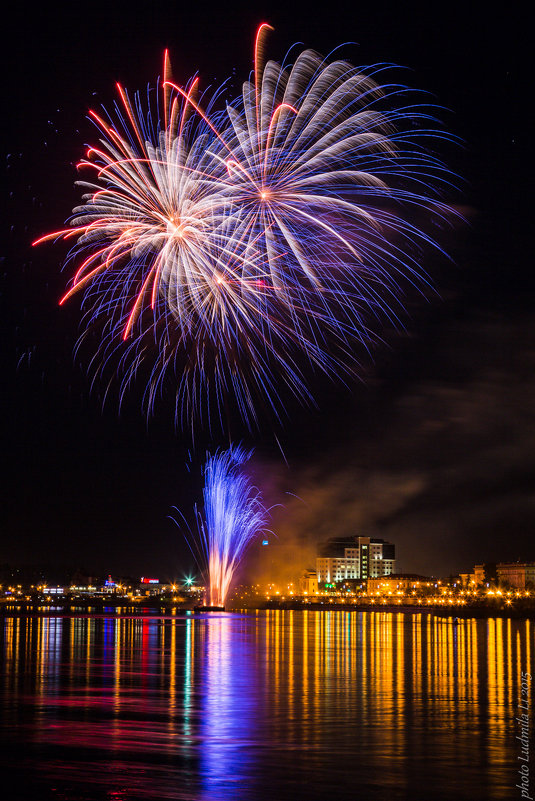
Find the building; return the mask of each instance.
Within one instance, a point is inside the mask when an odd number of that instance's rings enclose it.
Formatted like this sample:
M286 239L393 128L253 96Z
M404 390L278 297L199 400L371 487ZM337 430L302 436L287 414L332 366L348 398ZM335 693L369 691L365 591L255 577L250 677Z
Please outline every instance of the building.
M463 589L468 590L472 590L477 584L476 579L474 573L459 573L459 583Z
M535 562L517 562L513 563L500 563L496 565L496 576L498 582L520 589L525 589L528 587L535 587Z
M322 548L316 562L316 569L318 582L333 583L350 579L361 580L372 578L376 578L389 575L395 571L395 546L381 539L357 536L329 540Z
M488 585L496 581L497 577L496 570L496 563L484 563L480 564L474 565L473 574L468 574L470 577L469 584L477 586Z
M310 569L306 569L302 574L299 580L300 595L317 595L318 591L318 582L317 571Z
M422 594L430 591L430 587L434 587L434 581L427 577L415 574L406 574L400 573L376 578L369 578L367 581L367 594L374 594L378 593L383 594L393 593L399 591L404 592L415 591Z
M171 589L170 585L162 584L158 578L151 578L142 576L140 580L137 591L139 593L146 596L158 596Z

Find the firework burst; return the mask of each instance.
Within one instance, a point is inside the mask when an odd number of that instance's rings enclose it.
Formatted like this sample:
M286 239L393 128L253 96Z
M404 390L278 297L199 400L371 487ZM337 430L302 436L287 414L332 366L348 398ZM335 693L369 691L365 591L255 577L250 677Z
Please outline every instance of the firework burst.
M233 236L262 253L263 279L271 289L270 306L277 308L288 329L286 336L299 344L313 363L329 373L333 366L332 352L343 355L336 367L346 369L354 360L350 352L355 339L367 344L373 336L366 322L376 315L397 322L400 283L407 281L423 286L427 279L416 257L426 245L436 246L429 236L410 223L411 212L423 209L439 218L451 217L451 209L432 197L434 187L449 185L451 173L426 149L430 139L441 134L428 126L435 121L422 106L408 105L406 86L377 83L386 65L370 68L367 75L344 60L327 63L315 51L305 50L289 67L272 61L262 66L263 38L271 26L263 24L257 33L253 79L244 84L241 99L226 107L230 124L213 146L214 156L226 165L228 176L227 197L231 198Z
M90 112L102 139L78 165L91 176L79 182L86 192L83 204L74 210L71 227L37 241L59 237L76 241L65 263L76 263L76 272L61 304L80 292L86 312L85 333L100 325L101 344L92 363L96 376L119 363L123 395L143 364L150 364L145 397L150 410L168 372L176 376L177 415L191 423L217 409L222 424L222 410L234 406L249 426L257 422L257 407L279 414L289 391L304 401L310 400L307 376L312 368L337 377L358 372L357 350L377 339L386 318L397 324L402 280L421 286L426 280L419 263L421 246L434 243L409 221L415 208L446 216L446 207L431 198L431 187L447 182L447 172L427 150L430 118L423 109L407 105L403 86L378 84L382 66L364 72L343 61L324 62L314 51L303 51L290 66L263 61L263 40L270 26L260 26L255 45L254 72L238 100L217 111L221 89L205 103L195 78L183 89L172 81L166 52L160 102L143 101L137 94L133 101L121 86L114 119Z

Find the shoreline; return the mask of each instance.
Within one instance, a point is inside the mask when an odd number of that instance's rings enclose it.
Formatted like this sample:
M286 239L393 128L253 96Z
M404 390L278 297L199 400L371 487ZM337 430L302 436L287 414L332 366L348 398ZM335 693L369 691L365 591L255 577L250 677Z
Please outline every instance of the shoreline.
M364 603L352 604L321 602L275 602L271 601L258 606L228 605L225 610L218 610L219 614L251 613L275 610L284 611L342 611L351 613L374 612L397 613L448 618L466 619L504 618L535 620L535 606L530 605L514 606L493 606L482 604L468 606L451 604L446 607L439 605ZM117 602L103 601L98 600L90 603L65 603L49 604L24 602L14 604L0 603L0 616L5 618L34 616L51 617L112 617L119 618L173 616L178 614L205 615L207 611L187 605L164 601L149 600L140 602Z

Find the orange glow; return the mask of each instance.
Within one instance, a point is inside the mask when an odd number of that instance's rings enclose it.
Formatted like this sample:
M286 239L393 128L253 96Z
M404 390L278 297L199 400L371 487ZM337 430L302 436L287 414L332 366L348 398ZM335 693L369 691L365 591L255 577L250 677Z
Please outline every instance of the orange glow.
M125 341L128 337L135 321L139 315L139 313L143 298L148 285L154 274L154 267L148 274L137 297L128 320L127 325L123 334L123 340Z
M230 153L234 153L228 145L221 136L200 107L191 99L190 94L186 92L174 83L170 81L166 81L164 85L168 85L175 89L197 112L202 118L219 140Z
M192 95L197 86L198 82L198 77L193 81L189 90L187 94L186 101L181 116L180 125L178 134L179 138L181 137L183 128L185 122L186 112ZM173 103L173 110L175 107ZM177 98L174 99L177 100Z
M138 127L137 122L131 108L130 103L124 91L118 82L116 85L128 115L130 122L138 140L141 147L142 151L145 151L145 144Z
M43 236L32 242L32 246L36 246L45 241L58 237L62 237L66 238L73 235L77 234L79 229L65 229L63 230L57 231Z
M163 74L164 80L163 84L164 96L164 111L165 129L168 129L169 115L169 99L168 82L171 77L171 67L168 48L164 50L164 61Z
M256 105L257 129L260 130L259 117L260 108L259 91L260 57L262 56L261 50L261 46L263 35L269 31L274 31L273 27L267 23L262 23L257 30L254 49L254 63L255 83Z
M59 304L61 306L76 292L86 284L87 282L101 271L107 267L107 265L105 262L101 264L79 281L60 299Z

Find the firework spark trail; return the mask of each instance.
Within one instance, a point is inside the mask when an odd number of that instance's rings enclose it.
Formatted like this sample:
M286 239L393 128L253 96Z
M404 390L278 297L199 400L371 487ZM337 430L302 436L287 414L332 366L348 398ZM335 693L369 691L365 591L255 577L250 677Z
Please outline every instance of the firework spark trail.
M322 347L308 351L307 343L337 340L346 355L351 339L369 340L370 334L364 323L363 310L396 318L398 283L401 276L421 284L425 275L411 253L417 245L433 244L429 236L406 221L407 210L422 207L441 217L452 216L449 208L431 197L431 185L449 184L451 174L425 149L429 138L441 134L423 127L433 120L423 107L395 105L409 90L396 84L381 86L374 80L382 65L370 69L373 75L364 74L343 60L327 63L311 49L301 53L290 67L271 61L261 67L262 40L270 26L262 25L258 32L255 50L254 83L245 82L241 99L227 108L230 125L213 145L214 156L227 165L228 193L235 211L231 223L243 232L244 240L253 239L263 253L270 284L277 290L276 299L286 310L309 358L321 368L332 366L324 363ZM419 130L402 131L408 124L420 123ZM403 178L404 188L396 188L396 179Z
M206 601L209 606L224 606L235 572L249 546L257 534L265 530L269 514L262 503L260 494L243 471L243 466L252 455L239 446L208 457L204 470L205 481L204 492L204 515L197 511L201 548L207 565L208 587Z
M222 410L231 399L249 427L258 423L258 406L278 417L289 392L306 402L311 400L307 376L312 368L343 379L359 370L356 344L367 348L378 339L385 320L399 325L401 282L410 282L422 289L426 280L418 261L422 246L435 244L407 220L422 207L436 218L446 217L449 210L431 195L441 184L448 185L448 173L427 148L429 140L444 135L430 129L430 111L407 104L404 86L377 83L384 66L369 68L366 75L343 60L328 63L310 49L302 52L290 66L264 60L264 39L271 26L263 24L256 35L252 80L244 84L241 97L217 112L222 87L205 103L194 78L184 90L172 81L169 57L165 52L160 108L136 94L133 103L121 85L114 118L89 112L101 135L100 146L90 148L78 167L94 176L78 183L86 190L83 204L74 210L71 227L36 240L76 239L65 264L77 263L77 271L60 304L81 292L86 313L84 336L100 325L102 342L91 363L95 377L120 364L121 399L145 362L151 365L144 395L149 412L169 372L177 375L177 415L193 426L196 416L211 425L210 412L216 409L223 427Z

